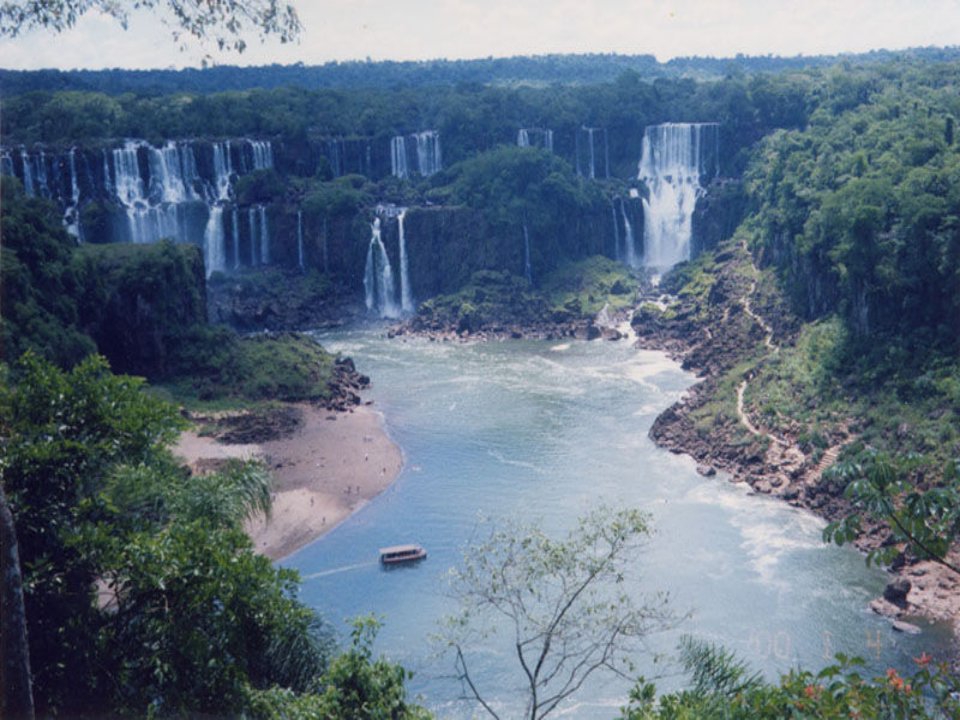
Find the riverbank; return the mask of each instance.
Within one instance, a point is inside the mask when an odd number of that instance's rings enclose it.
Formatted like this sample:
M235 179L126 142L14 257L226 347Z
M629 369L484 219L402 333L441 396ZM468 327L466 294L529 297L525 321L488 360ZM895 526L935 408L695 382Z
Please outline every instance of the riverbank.
M719 249L712 269L690 278L669 307L640 306L632 322L640 348L664 350L701 379L683 399L658 416L649 434L659 446L695 458L700 474L711 475L719 469L729 474L732 481L746 483L757 493L770 495L833 522L851 512L841 483L824 475L848 445L861 440L865 421L845 405L846 412L803 418L779 414L782 409L755 388L762 375L799 341L801 325L772 286L760 287L762 279L743 242L727 242ZM960 577L940 564L917 560L905 552L889 571L891 580L883 596L870 603L870 609L893 620L895 630L917 631L907 620L921 617L951 623L955 637L960 643ZM864 532L854 544L867 553L891 542L889 530L879 523L865 523ZM764 404L776 408L776 416L757 411ZM752 403L745 400L756 392Z
M247 428L246 432L239 434L220 429L201 435L193 430L183 433L173 451L195 472L210 471L229 458L262 460L270 473L272 484L272 509L269 517L261 517L247 523L247 530L257 551L274 560L282 559L325 534L386 489L398 476L403 464L402 452L386 433L381 415L367 404L343 411L334 411L307 403L283 404L269 415L270 419ZM228 416L192 414L193 421L206 425L222 423L230 418L250 418L250 414L233 413Z

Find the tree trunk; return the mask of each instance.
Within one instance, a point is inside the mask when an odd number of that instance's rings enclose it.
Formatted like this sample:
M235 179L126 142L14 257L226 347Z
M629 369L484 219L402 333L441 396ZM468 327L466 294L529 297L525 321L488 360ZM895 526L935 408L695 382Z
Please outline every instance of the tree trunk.
M14 522L3 488L0 483L0 579L2 583L0 590L0 717L10 720L34 720L34 710L21 571Z

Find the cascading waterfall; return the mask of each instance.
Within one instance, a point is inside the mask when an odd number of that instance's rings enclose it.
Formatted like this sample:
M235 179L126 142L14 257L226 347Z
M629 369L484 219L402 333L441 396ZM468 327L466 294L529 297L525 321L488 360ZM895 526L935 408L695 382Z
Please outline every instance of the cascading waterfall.
M605 128L599 128L582 126L576 134L576 144L575 149L577 174L594 179L598 177L598 160L602 160L604 164L602 171L602 177L609 178L609 157L608 136ZM597 146L597 135L602 135L603 141L603 154L600 158ZM582 135L586 142L586 148L582 150ZM585 156L582 163L581 158L582 152ZM552 146L552 136L550 140Z
M274 166L272 146L269 141L250 141L252 149L253 159L253 170L259 170L269 169Z
M409 178L409 173L407 163L406 144L404 136L396 136L391 139L391 170L393 176L403 179Z
M619 219L616 210L616 198L611 201L612 222L614 239L614 255L617 261L621 262L625 261L625 252L621 249L620 244Z
M256 220L257 219L256 210L253 206L248 209L248 223L250 243L250 266L252 267L257 264L257 243Z
M21 151L21 155L23 170L23 179L24 189L27 196L34 196L36 193L34 185L32 168L31 167L31 160L27 151L25 149Z
M25 147L0 149L1 171L20 178L28 195L48 198L59 204L64 225L71 234L82 240L81 211L89 201L112 197L123 222L110 224L110 235L103 239L143 243L150 243L165 238L194 243L206 249L207 223L216 205L226 206L232 200L234 180L245 172L273 167L273 148L269 141L248 140L205 143L201 141L168 141L156 147L146 141L130 139L117 147L95 151L73 147L56 154L40 149L32 151ZM269 232L264 208L256 221L264 227L257 233L262 263L269 262ZM197 162L204 150L208 152L206 164ZM241 265L235 248L233 255L233 266ZM224 233L229 218L221 211Z
M232 187L231 184L231 177L233 173L230 141L213 143L214 172L215 176L216 192L215 199L223 201L229 200Z
M527 226L525 222L523 225L524 245L524 275L527 281L532 284L533 280L532 271L529 234Z
M298 251L298 265L301 271L304 270L304 255L303 236L302 215L302 211L298 210L297 215L297 229Z
M233 206L232 213L232 221L231 225L234 265L233 264L234 269L239 269L240 265L240 250L239 227L239 213L237 208Z
M270 264L270 244L269 229L267 221L266 209L266 205L258 205L258 213L260 224L260 243L261 251L260 255L262 264Z
M419 173L423 176L429 176L439 171L442 167L441 149L440 144L439 133L434 130L421 132L416 134L418 164Z
M539 147L553 152L553 131L549 129L531 128L519 128L517 138L517 145L520 147Z
M439 132L435 130L427 130L408 136L395 136L391 139L391 172L394 176L404 179L409 178L414 171L422 176L427 176L435 173L442 169L442 157ZM413 140L415 152L414 157L415 167L411 167L407 141L408 137Z
M399 250L400 256L401 300L401 311L405 314L412 314L415 310L415 304L413 298L409 279L408 262L408 256L406 247L404 221L407 210L404 207L397 216L398 224Z
M703 141L705 133L712 136L714 146L711 150L716 163L718 136L717 123L669 123L645 128L638 177L648 187L648 197L644 199L644 266L666 270L679 262L690 259L690 243L692 231L692 217L698 197L702 194L700 180L705 148Z
M372 232L366 260L364 277L365 303L368 311L377 313L382 318L397 318L400 314L396 305L395 297L396 291L390 260L382 241L381 232L381 222L378 216L371 225Z
M625 202L621 200L621 211L624 227L625 261L628 266L636 269L639 265L637 257L633 227L628 215Z
M223 207L219 205L212 205L204 234L204 256L206 268L206 274L208 278L215 272L223 272L226 267L226 249L225 234L223 224Z
M71 188L71 202L64 213L63 222L68 232L79 241L82 240L81 234L79 208L80 192L77 177L76 167L75 148L71 148L68 154L68 164L70 172Z

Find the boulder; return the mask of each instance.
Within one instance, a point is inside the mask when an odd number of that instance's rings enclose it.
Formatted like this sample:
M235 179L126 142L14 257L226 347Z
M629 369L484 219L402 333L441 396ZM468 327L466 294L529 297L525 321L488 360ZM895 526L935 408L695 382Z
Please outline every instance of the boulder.
M888 601L900 607L905 607L907 604L907 597L912 587L910 581L904 578L898 578L888 584L884 590L883 597Z
M898 632L914 635L919 634L922 632L921 628L911 623L900 620L893 621L893 629Z
M716 475L716 470L713 466L705 464L699 464L696 468L697 473L705 477L712 477Z

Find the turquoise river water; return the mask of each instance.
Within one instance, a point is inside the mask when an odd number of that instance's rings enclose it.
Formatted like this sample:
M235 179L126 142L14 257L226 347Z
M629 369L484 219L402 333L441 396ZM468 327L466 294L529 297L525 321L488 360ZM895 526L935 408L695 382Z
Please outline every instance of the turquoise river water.
M683 681L669 660L652 661L655 653L669 654L684 632L726 645L771 678L794 667L822 668L836 651L862 656L877 675L890 666L908 669L921 650L942 651L948 639L943 627L927 626L920 636L903 636L866 609L868 601L883 591L884 574L865 567L862 557L851 549L826 546L820 540L823 523L814 516L715 477L699 477L692 459L658 449L647 436L654 419L695 381L661 353L634 350L626 342L526 342L450 344L417 339L386 340L379 329L366 329L316 335L327 348L353 357L359 369L374 379L368 397L385 416L387 430L404 451L405 467L396 484L344 523L283 562L303 574L302 597L345 633L347 618L373 613L384 620L375 649L416 672L410 691L441 717L482 717L479 707L465 701L451 662L430 639L454 606L446 592L446 579L469 540L499 518L535 519L557 534L573 526L580 513L599 504L640 508L652 513L656 534L630 568L636 593L668 591L677 611L692 614L678 629L651 638L650 650L636 658L639 669L665 689L677 688ZM477 649L473 666L489 699L509 717L518 715L524 699L517 691L520 671L510 651L492 642ZM626 700L628 683L602 680L588 684L557 716L612 719ZM377 562L377 547L408 542L424 544L430 556L417 565L386 571Z

